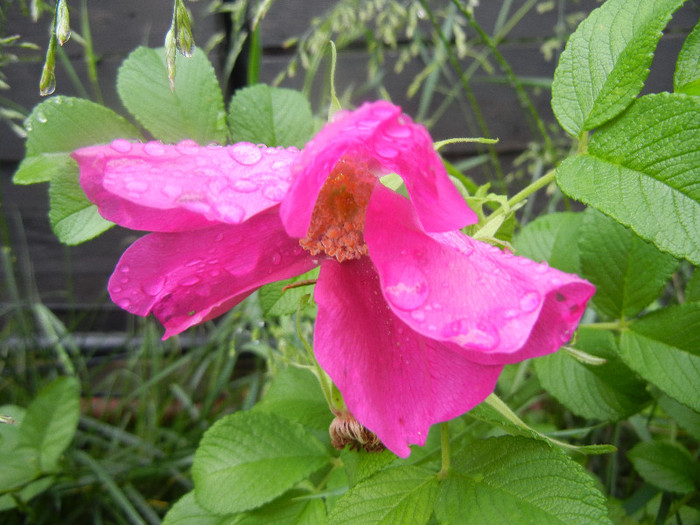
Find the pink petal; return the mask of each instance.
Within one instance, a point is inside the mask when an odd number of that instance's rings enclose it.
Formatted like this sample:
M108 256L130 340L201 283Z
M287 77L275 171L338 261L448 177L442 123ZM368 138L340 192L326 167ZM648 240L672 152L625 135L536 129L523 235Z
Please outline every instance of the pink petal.
M201 147L192 141L183 141L175 145L165 145L158 142L140 143L117 139L109 145L88 147L77 150L71 155L80 165L82 186L89 199L96 204L103 217L131 229L168 232L197 229L217 223L237 224L264 210L277 205L287 192L291 179L290 166L299 153L295 148L283 149L260 147L245 142L224 147L216 145Z
M470 359L485 364L507 364L554 352L571 337L595 289L590 283L580 278L511 254L457 232L430 235L423 232L407 199L379 186L373 194L368 207L364 234L370 257L379 272L382 291L395 314L413 329L428 337L453 345Z
M144 316L152 311L166 328L165 339L190 327L214 318L224 313L262 285L304 273L315 266L306 252L300 248L297 241L285 235L276 208L258 215L239 225L217 225L194 231L149 234L134 242L123 255L110 279L108 288L112 299L116 304L132 313Z
M335 165L344 155L364 161L380 175L395 172L403 178L421 222L427 231L445 231L459 228L477 222L477 217L467 205L449 178L426 129L401 113L401 108L385 101L364 104L354 112L339 112L333 122L325 126L305 147L295 166L295 179L281 209L283 221L290 236L304 237L309 227L311 215L320 189Z
M469 410L482 401L492 392L502 367L477 364L439 342L418 334L398 318L387 305L380 291L378 277L370 261L364 258L339 264L333 259L323 261L315 295L319 307L314 342L315 353L319 363L340 389L347 407L357 420L375 433L390 450L403 458L410 454L409 444L424 445L430 425L451 419Z

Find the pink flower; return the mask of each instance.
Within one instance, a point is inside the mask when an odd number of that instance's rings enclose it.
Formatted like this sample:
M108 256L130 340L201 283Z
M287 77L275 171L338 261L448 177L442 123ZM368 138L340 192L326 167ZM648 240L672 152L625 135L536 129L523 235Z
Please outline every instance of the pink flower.
M225 147L198 147L189 141L173 146L120 142L78 150L74 155L81 168L81 185L104 217L130 228L154 231L133 244L121 258L108 286L113 301L139 316L153 312L166 327L165 338L221 314L262 285L302 273L319 264L321 268L315 293L318 310L314 340L316 358L341 391L349 412L395 453L405 458L410 452L409 444L424 444L430 425L459 416L485 399L492 392L503 365L554 352L569 339L595 289L587 281L498 249L462 234L458 229L477 220L449 179L426 130L388 102L375 102L352 112L341 112L303 150L266 148L243 143ZM377 177L395 171L404 180L410 199L387 189Z

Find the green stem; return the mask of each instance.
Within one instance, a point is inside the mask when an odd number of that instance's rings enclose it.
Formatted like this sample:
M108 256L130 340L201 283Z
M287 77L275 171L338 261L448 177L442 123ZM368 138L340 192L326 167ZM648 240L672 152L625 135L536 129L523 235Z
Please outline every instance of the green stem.
M556 170L552 169L543 176L532 183L508 200L506 205L498 209L488 217L481 227L482 228L492 220L504 214L514 206L524 200L529 196L539 190L549 185L555 178Z
M626 329L627 324L626 320L622 319L617 321L611 322L600 322L587 324L583 324L579 325L580 328L584 328L598 330L615 330L617 331Z
M450 462L451 458L450 453L450 440L449 427L447 422L445 422L440 424L441 432L441 445L442 463L442 467L437 476L439 480L444 480L448 473L450 466Z

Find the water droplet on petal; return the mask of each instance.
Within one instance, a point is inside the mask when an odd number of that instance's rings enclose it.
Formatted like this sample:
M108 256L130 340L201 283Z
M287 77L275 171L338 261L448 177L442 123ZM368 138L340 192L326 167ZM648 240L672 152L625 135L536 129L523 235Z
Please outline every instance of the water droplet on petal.
M519 306L523 312L528 313L535 311L540 304L541 300L539 293L535 291L531 291L524 294L521 298L519 302Z
M119 267L119 271L123 273L127 273L130 272L130 268L128 265L124 264Z
M187 267L191 267L195 266L199 264L204 261L200 258L196 258L191 260L184 265Z
M177 143L176 147L177 151L185 155L196 155L199 151L199 145L194 141L189 139L185 139Z
M168 197L173 200L177 200L181 196L182 192L181 188L177 186L171 185L166 185L161 189L162 193Z
M281 260L281 256L280 253L275 252L272 256L272 263L275 265L279 264Z
M267 198L275 202L278 202L282 200L286 194L288 187L278 184L266 186L263 190L263 195Z
M252 144L248 143L239 143L232 146L230 146L228 150L231 157L235 160L244 165L253 165L260 161L262 157L262 154L259 148Z
M126 184L126 189L131 192L138 193L143 193L148 190L149 186L145 181L131 181Z
M152 278L146 280L142 283L141 287L144 292L148 295L153 296L157 296L163 289L167 280L165 276L158 275Z
M148 155L155 156L162 156L165 152L165 146L161 143L157 141L148 141L144 146L144 150Z
M410 128L406 126L397 123L386 129L386 134L394 138L405 138L410 137L412 133Z
M121 299L117 301L118 306L124 309L128 309L128 308L131 304L130 300L126 298L122 299Z
M181 280L179 283L182 286L187 286L185 287L192 286L197 284L202 280L196 275L190 275Z
M131 142L126 139L114 139L110 144L111 148L119 153L127 153L131 150L132 146Z
M122 288L117 286L118 287L113 287L109 290L113 293L121 293L123 289Z
M419 323L424 321L426 316L425 317L425 313L421 310L413 310L415 311L411 312L411 316L415 321L419 322Z
M401 310L414 310L424 304L428 297L429 293L429 286L424 272L417 267L406 263L403 261L397 261L386 269L383 291L387 299L392 305Z
M509 310L505 310L502 314L503 319L508 320L513 319L519 316L520 314L519 310L513 309L507 309Z
M220 204L217 208L217 210L221 216L224 221L235 224L242 222L245 216L245 210L241 207L237 205L233 204Z
M473 348L481 350L491 350L499 344L500 340L498 332L494 326L489 323L483 321L475 323L468 319L459 319L445 325L442 330L441 335L449 339L460 346Z
M214 241L215 242L219 242L224 239L224 235L223 233L219 233L215 236Z
M539 274L543 274L547 272L549 270L549 266L547 262L544 262L537 264L535 268L535 272Z
M399 152L396 148L389 144L385 142L381 141L376 141L374 147L374 151L379 155L385 158L390 159L397 157Z
M243 178L244 179L239 179L233 182L232 186L234 190L243 193L250 193L258 189L257 183L249 179Z

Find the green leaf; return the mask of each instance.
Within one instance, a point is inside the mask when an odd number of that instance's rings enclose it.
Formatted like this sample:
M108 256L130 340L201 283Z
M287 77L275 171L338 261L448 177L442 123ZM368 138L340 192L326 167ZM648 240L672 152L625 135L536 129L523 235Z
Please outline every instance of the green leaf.
M52 182L49 190L50 204L49 217L52 229L61 242L70 245L76 245L91 239L115 225L100 216L97 207L88 200L79 183L79 170L76 162L72 160L54 173Z
M178 55L176 59L177 73L174 92L170 88L163 48L155 49L139 47L124 61L118 72L117 91L125 107L155 138L165 142L176 142L183 139L190 139L202 144L213 142L224 144L227 138L226 117L222 94L213 68L203 51L196 49L192 57L188 58Z
M640 98L619 119L599 130L592 137L587 154L568 158L557 168L557 181L562 190L568 195L594 207L630 228L641 237L655 244L660 250L695 263L700 264L700 195L700 186L697 182L697 167L700 163L700 98L684 95L663 93Z
M441 524L488 523L521 523L583 525L609 523L604 497L596 488L593 480L582 467L570 459L565 454L541 441L524 438L506 436L474 442L454 456L451 470L442 485L435 511Z
M679 443L659 441L652 442L641 442L636 445L628 452L627 456L643 479L649 483L665 491L683 494L691 492L700 486L700 466L690 453Z
M301 299L305 295L312 294L314 289L312 285L307 285L284 290L284 288L292 284L302 282L308 280L317 280L319 273L319 266L306 273L289 279L268 284L262 287L259 291L258 295L261 307L265 315L290 315L296 313L299 309Z
M162 525L235 525L238 521L238 516L234 515L217 515L205 509L198 504L195 497L195 492L191 491L177 501L168 512L163 520Z
M430 518L439 489L437 477L434 472L413 466L402 466L381 471L356 485L337 501L328 519L331 525L403 525L409 523L413 525L422 525L427 523Z
M235 413L220 420L206 432L195 455L192 470L198 503L212 512L222 514L245 511L259 506L277 497L310 474L327 464L329 457L327 450L321 442L299 424L270 413L258 411Z
M569 38L554 75L552 87L552 107L561 126L572 135L578 135L583 131L593 129L610 120L623 111L640 92L646 79L656 46L672 13L682 5L685 0L657 0L653 2L641 2L626 0L609 0L602 6L592 11Z
M12 181L17 184L32 184L51 180L53 174L72 161L67 154L78 148L91 145L107 143L116 138L140 138L140 133L136 128L122 117L108 108L84 99L60 96L48 99L36 106L25 122L27 132L26 155Z
M581 328L579 332L576 348L607 360L605 364L594 366L583 364L566 352L560 351L533 361L538 378L543 387L559 401L577 415L587 418L603 421L618 421L626 418L642 409L651 400L645 388L645 383L640 381L617 357L618 351L615 339L611 332Z
M263 398L253 409L275 414L299 423L308 428L321 432L324 436L328 438L328 430L333 417L323 395L318 380L310 371L291 366L282 370L275 376Z
M700 412L700 332L697 328L700 324L700 303L687 303L679 305L670 306L652 313L631 324L628 330L623 331L620 338L621 356L627 365L648 381L656 386L671 397L695 410Z
M685 293L685 297L686 301L692 302L696 302L700 301L700 271L697 267L693 270L693 274L686 284Z
M580 273L579 252L577 242L579 229L583 219L583 213L562 212L544 215L529 223L518 233L513 243L517 254L539 261L546 261L553 267L569 273Z
M43 472L53 471L60 456L71 442L76 431L80 412L79 394L80 390L78 381L73 377L62 377L53 381L39 392L37 396L28 407L20 427L20 434L18 440L18 448L26 448L38 451L40 458L39 466Z
M121 116L106 107L84 99L62 96L57 96L48 99L36 106L25 122L25 127L27 131L26 156L30 157L46 153L70 152L84 146L107 143L116 138L140 138L140 133L136 128Z
M347 475L349 485L353 487L363 480L369 477L378 471L384 469L393 463L397 458L392 452L386 449L379 453L375 452L368 452L362 449L358 450L353 450L346 448L341 451L340 456L344 464Z
M674 91L678 93L684 93L689 95L700 96L700 25L699 23L687 37L679 54L674 75Z
M232 142L243 142L261 143L269 146L294 146L301 148L311 137L315 127L309 102L301 93L290 89L278 88L260 84L238 90L230 102L228 118Z
M686 430L696 441L700 441L700 413L691 409L669 397L665 395L661 395L658 399L659 404L667 414L671 416L676 423L682 428Z
M319 498L311 499L300 499L290 498L282 498L260 508L240 515L234 523L236 525L257 525L261 524L270 525L322 525L327 523L326 509L323 500Z
M579 234L579 247L581 254L581 264L582 276L591 281L596 287L596 293L592 300L593 307L603 315L615 319L635 316L658 297L679 264L675 258L661 252L652 244L645 241L623 226L591 208L584 214L585 218Z

